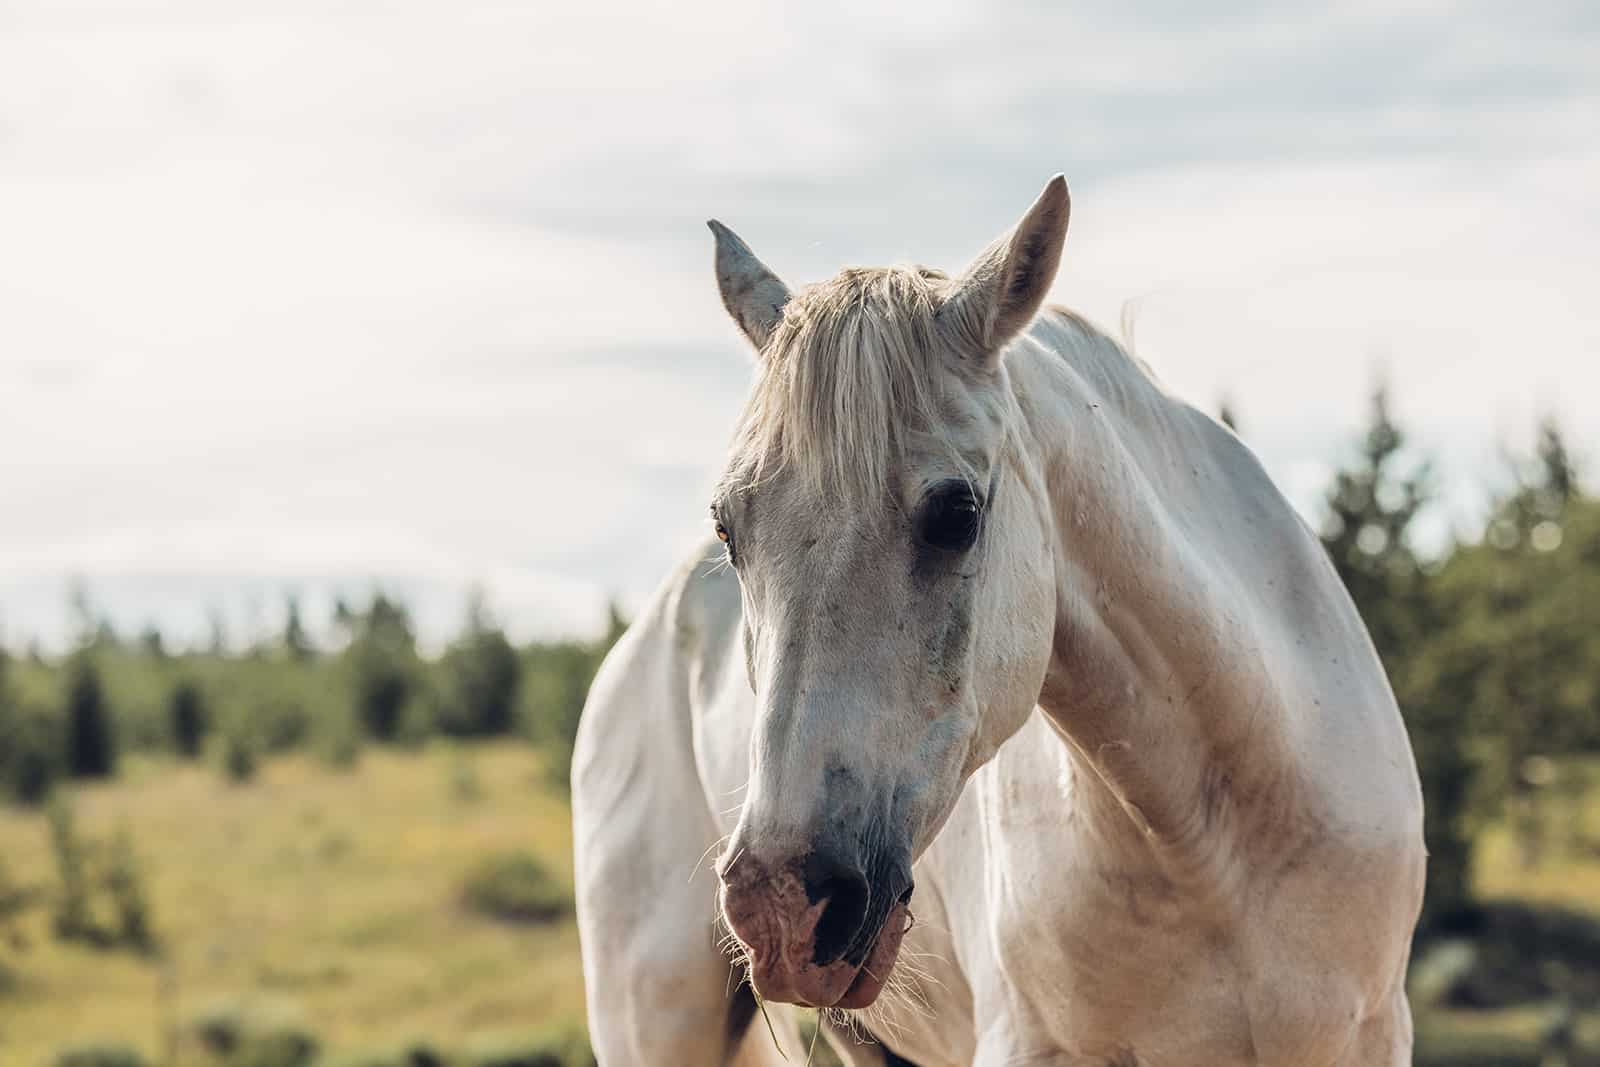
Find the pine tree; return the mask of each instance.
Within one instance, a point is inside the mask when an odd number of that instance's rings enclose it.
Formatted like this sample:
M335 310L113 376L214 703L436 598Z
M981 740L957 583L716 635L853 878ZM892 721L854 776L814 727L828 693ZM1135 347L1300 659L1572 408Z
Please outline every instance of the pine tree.
M1591 616L1593 569L1584 567L1581 547L1573 541L1586 508L1575 466L1558 423L1547 419L1540 425L1535 459L1516 465L1514 487L1497 501L1482 545L1461 551L1451 565L1449 578L1462 589L1457 657L1475 731L1487 742L1489 776L1484 796L1506 808L1522 862L1529 867L1541 861L1546 846L1541 789L1557 772L1548 757L1593 743L1594 673Z
M286 619L282 641L285 652L291 659L300 660L309 659L315 654L315 650L306 631L302 620L298 597L291 596L287 599L286 610Z
M193 681L181 681L173 690L169 704L172 733L174 744L180 756L191 760L200 754L209 725L209 719L202 694L198 686Z
M439 725L445 732L460 735L496 735L510 732L515 724L522 665L516 651L492 617L480 591L474 591L469 598L466 627L461 637L450 646L441 663L445 689L439 713Z
M1370 417L1356 464L1338 472L1327 499L1328 513L1321 537L1335 566L1367 624L1380 656L1392 672L1395 660L1416 641L1423 571L1410 539L1410 527L1429 496L1429 473L1426 466L1402 476L1399 469L1406 438L1392 417L1386 388L1381 386L1372 395Z
M74 656L70 667L66 703L66 768L69 775L76 777L109 777L115 773L117 752L113 724L96 664L89 652L81 652Z
M353 684L355 716L369 736L381 740L399 740L417 687L419 666L411 622L403 606L379 593L364 613L349 613L345 624L353 635L344 657Z

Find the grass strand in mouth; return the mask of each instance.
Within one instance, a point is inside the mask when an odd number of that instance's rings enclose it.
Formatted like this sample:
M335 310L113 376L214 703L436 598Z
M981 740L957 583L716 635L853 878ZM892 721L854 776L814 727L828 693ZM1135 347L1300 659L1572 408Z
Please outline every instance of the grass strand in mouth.
M818 1008L815 1012L815 1026L806 1061L806 1067L811 1067L819 1036L824 1023L824 1009Z
M756 992L752 980L751 987L751 992L765 1023L774 1046L783 1060L788 1063L788 1058L778 1039L773 1025L768 1014L764 1001L760 994Z

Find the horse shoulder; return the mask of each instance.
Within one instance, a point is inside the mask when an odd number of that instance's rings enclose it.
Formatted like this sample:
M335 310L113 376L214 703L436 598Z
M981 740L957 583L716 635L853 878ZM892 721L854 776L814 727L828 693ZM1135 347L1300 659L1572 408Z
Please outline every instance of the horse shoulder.
M639 840L654 842L663 862L682 864L681 849L689 849L712 821L697 770L694 735L695 681L718 654L719 617L713 606L708 608L703 579L707 554L703 550L684 562L658 589L641 613L604 659L591 685L575 738L572 774L575 837L580 861L634 867L645 857L636 847ZM687 835L682 843L665 840L678 830ZM676 812L673 820L660 819L663 809Z
M1420 908L1425 861L1421 830L1421 806L1409 749L1383 675L1351 645L1342 652L1354 661L1341 671L1326 648L1312 658L1324 661L1278 715L1277 754L1254 788L1235 788L1221 760L1208 770L1200 803L1215 834L1214 849L1226 869L1210 883L1230 920L1241 997L1260 1062L1338 1060L1339 1052L1393 1014L1396 997L1404 1001L1404 978L1412 930Z

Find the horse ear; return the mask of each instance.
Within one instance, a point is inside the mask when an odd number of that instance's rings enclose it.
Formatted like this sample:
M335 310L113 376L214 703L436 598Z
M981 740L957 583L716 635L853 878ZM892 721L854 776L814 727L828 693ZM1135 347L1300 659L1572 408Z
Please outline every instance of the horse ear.
M762 350L781 320L783 308L790 298L790 291L752 252L743 240L717 220L709 220L708 225L716 239L715 266L722 303L756 349Z
M991 366L997 365L1004 346L1029 324L1046 298L1058 268L1066 234L1071 202L1064 176L1055 175L1017 226L992 244L955 282L951 294L939 310L939 318L962 351L974 353Z

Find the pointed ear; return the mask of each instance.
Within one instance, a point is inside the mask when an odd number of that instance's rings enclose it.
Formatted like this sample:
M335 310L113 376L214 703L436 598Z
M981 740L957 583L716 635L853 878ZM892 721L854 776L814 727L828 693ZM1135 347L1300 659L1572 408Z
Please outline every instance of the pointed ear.
M783 309L790 298L790 290L752 252L742 239L716 220L709 220L708 225L716 239L715 268L723 305L758 351L763 349L780 321Z
M950 295L939 310L939 319L959 348L997 366L1003 347L1029 324L1046 298L1058 268L1068 225L1070 201L1064 176L1055 175L1017 226L988 247L954 284Z

